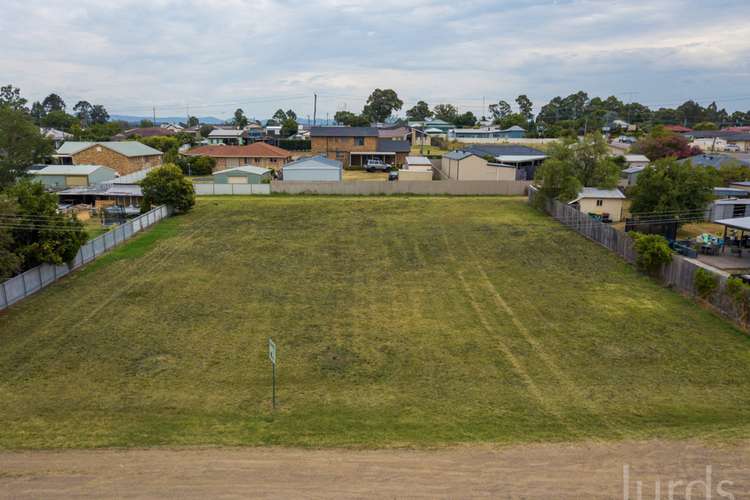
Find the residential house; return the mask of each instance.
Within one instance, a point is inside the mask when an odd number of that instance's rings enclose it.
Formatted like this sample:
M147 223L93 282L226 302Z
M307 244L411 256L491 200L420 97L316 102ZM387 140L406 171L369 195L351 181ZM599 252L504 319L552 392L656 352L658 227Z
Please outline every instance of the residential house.
M99 184L114 179L117 174L114 169L100 165L84 165L49 165L37 170L30 170L29 173L34 176L35 180L40 181L46 188L57 190L72 187L84 187Z
M193 148L183 154L187 156L207 156L216 159L216 169L222 170L246 165L266 168L278 171L282 166L291 161L291 152L263 142L256 142L251 144L239 146L235 145L206 145Z
M501 129L496 127L478 128L458 128L450 129L447 134L448 138L452 140L463 141L481 140L489 142L512 138L524 138L526 131L522 127L515 125L506 129Z
M745 198L750 197L750 191L738 188L728 187L714 187L713 189L714 197L718 199L739 198Z
M72 134L53 128L48 128L40 127L40 133L48 139L52 140L55 148L59 148L65 141L73 138Z
M750 153L750 132L736 132L723 130L717 131L694 131L683 134L691 141L691 145L698 146L704 151L714 152L734 150L740 152Z
M265 136L265 132L263 127L259 124L255 122L250 122L244 129L247 133L247 137L250 142L262 141Z
M100 165L112 168L120 175L126 175L145 168L160 166L162 162L163 152L136 141L84 142L67 141L59 148L53 156L62 164L87 165Z
M637 183L637 179L640 174L647 167L643 166L632 166L622 170L621 175L621 182L618 184L623 187L629 187L634 185Z
M161 128L172 132L176 134L184 131L185 127L177 123L163 123L159 125Z
M343 166L341 161L327 158L322 155L317 156L301 158L284 166L282 170L282 177L285 182L319 182L323 181L334 182L340 182L343 178Z
M247 165L248 166L235 167L215 172L211 175L215 184L259 184L272 178L272 170L266 168Z
M113 140L122 141L134 137L144 137L171 136L178 134L171 129L163 127L138 127L126 130L112 137Z
M245 145L250 142L248 132L242 129L220 129L216 128L210 132L207 139L209 144L214 145L235 145L233 146Z
M581 213L594 214L599 216L608 217L611 222L619 222L623 217L623 209L625 196L619 189L601 189L589 187L584 187L575 199L568 203L578 209Z
M741 189L750 192L750 181L738 181L736 182L731 182L729 186L730 188Z
M489 158L493 158L492 162L498 166L511 167L517 169L516 180L532 180L535 175L536 169L547 159L547 155L542 151L527 146L511 144L494 145L484 144L474 144L466 147L466 151L472 152L479 156Z
M441 176L450 179L462 181L484 180L485 181L512 181L517 179L518 171L515 167L503 165L494 162L490 162L488 158L470 151L457 150L444 154L441 161Z
M750 162L738 159L730 155L715 153L707 153L705 154L697 155L679 160L682 163L689 161L695 166L711 167L718 170L723 164L730 163L737 164L750 167Z
M427 158L423 156L407 156L403 168L399 170L399 181L414 180L431 181L433 178L433 173L432 162Z
M412 131L411 127L400 125L396 126L378 128L378 138L383 139L399 140L404 141L411 140L412 135Z
M454 129L456 127L453 124L437 118L429 119L423 121L411 121L407 123L411 127L419 128L423 130L428 134L430 129L437 131L439 131L435 133L443 134L447 134L450 129Z
M411 145L408 141L402 140L380 139L377 127L360 127L327 126L310 128L311 149L314 154L323 155L330 159L341 161L344 167L362 167L371 159L379 159L395 166L403 165L406 156L410 151Z
M114 205L131 208L140 206L143 195L140 183L153 168L148 168L95 185L86 187L72 187L58 193L60 203L79 204L86 204L97 207L106 207Z

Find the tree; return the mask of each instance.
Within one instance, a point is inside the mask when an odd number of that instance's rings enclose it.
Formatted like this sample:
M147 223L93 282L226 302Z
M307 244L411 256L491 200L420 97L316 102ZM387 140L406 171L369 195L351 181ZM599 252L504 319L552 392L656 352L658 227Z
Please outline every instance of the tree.
M519 108L519 113L526 118L527 121L530 121L533 117L533 103L524 93L516 98L516 102Z
M512 113L511 107L505 100L501 100L496 104L491 104L488 108L492 117L494 121L498 122L504 118Z
M108 122L110 118L109 114L103 105L96 104L92 106L90 119L92 124L104 124Z
M207 124L200 127L199 132L202 138L207 138L211 132L212 131L213 131L215 127Z
M357 115L351 112L347 111L338 111L334 116L335 122L346 126L368 126L370 123L369 119L361 115Z
M55 111L60 111L64 112L66 107L65 103L61 97L55 93L51 93L42 101L42 105L47 113Z
M415 106L406 111L406 115L409 120L418 121L423 121L432 116L434 114L430 111L429 106L426 102L419 100Z
M298 125L297 121L291 118L287 118L282 124L281 135L283 137L288 137L297 133L298 131Z
M36 100L32 105L30 113L33 120L36 125L41 126L44 117L46 113L41 103Z
M145 119L140 119L139 126L141 128L151 128L155 126L155 124L152 120L143 118Z
M283 121L287 119L287 115L283 109L278 109L271 118L274 120L278 123L283 123Z
M529 125L528 119L523 115L519 113L511 113L497 123L502 129L506 129L514 126L518 126L522 128L527 129Z
M20 89L10 84L0 87L0 106L7 106L14 110L26 110L27 100L21 96Z
M639 269L652 275L656 275L663 265L672 261L672 251L669 246L668 241L662 235L654 234L644 234L633 232L629 234L635 242L634 247L637 254L636 261L636 265Z
M176 161L177 166L179 166L184 175L194 176L211 175L216 165L216 161L214 158L206 156L179 156Z
M378 88L374 90L367 100L367 102L363 109L362 115L366 117L370 120L377 123L384 122L393 112L401 109L403 105L403 101L399 99L395 91L391 89L387 89L383 90Z
M435 118L451 123L453 123L455 119L458 114L457 108L451 104L439 104L434 107L434 114Z
M22 263L22 259L14 252L14 243L12 231L9 227L4 227L0 226L0 282L1 282L11 277L20 271ZM18 207L16 202L12 198L0 193L0 220L5 222L17 220Z
M678 162L674 157L662 159L647 167L639 174L636 185L631 189L631 212L635 214L642 213L654 214L659 213L678 214L703 210L713 197L716 172L712 169L692 165L690 161Z
M51 141L42 136L38 128L24 111L5 106L0 106L0 191L13 183L17 177L24 175L27 168L33 164L45 162L53 152L53 146Z
M750 166L741 163L737 160L733 159L722 164L718 170L718 178L715 186L728 186L730 183L750 180Z
M91 120L92 106L88 101L82 100L75 104L73 108L75 115L79 120L82 126L87 126L91 124Z
M41 121L41 126L49 128L53 128L65 131L70 130L74 124L77 124L77 119L73 116L59 110L55 110L45 114Z
M655 127L649 135L641 138L632 148L633 152L643 154L652 161L672 156L680 159L701 154L700 148L690 146L687 139L681 135L675 134L665 130L661 127Z
M186 124L188 128L189 127L195 127L199 125L199 119L195 116L189 116Z
M231 123L236 127L240 128L244 128L248 124L248 120L243 111L240 107L234 113L234 117Z
M160 205L164 204L172 207L179 212L185 212L191 209L195 203L195 192L192 184L183 174L180 168L173 164L166 164L149 172L141 183L144 205L141 210L147 211L154 205Z
M286 116L288 119L297 120L297 115L293 110L289 109L286 113Z
M719 130L719 126L716 123L708 121L703 121L705 122L700 122L695 124L693 127L694 130L705 131L714 131Z
M475 115L471 111L467 111L467 112L456 116L452 122L455 126L460 128L464 127L469 128L467 127L472 127L476 124L477 120Z
M552 145L548 154L548 158L537 171L535 179L540 186L540 192L544 198L556 198L566 202L575 198L583 187L596 187L610 190L616 186L620 173L620 166L610 157L607 144L601 134L595 133L586 135L581 141L570 139Z
M82 223L75 218L58 212L57 195L47 192L41 183L22 180L7 190L7 194L18 206L17 215L23 218L24 224L12 230L14 252L22 261L23 269L28 269L43 263L60 265L72 261L81 246L88 239Z

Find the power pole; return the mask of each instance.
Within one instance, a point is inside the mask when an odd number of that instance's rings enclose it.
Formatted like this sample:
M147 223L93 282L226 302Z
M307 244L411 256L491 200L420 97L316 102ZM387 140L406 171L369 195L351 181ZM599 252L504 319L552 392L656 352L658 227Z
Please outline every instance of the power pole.
M156 125L156 115L155 106L153 106L153 124Z
M315 92L314 97L314 105L313 122L313 126L317 125L316 124L316 120L317 104L317 95Z

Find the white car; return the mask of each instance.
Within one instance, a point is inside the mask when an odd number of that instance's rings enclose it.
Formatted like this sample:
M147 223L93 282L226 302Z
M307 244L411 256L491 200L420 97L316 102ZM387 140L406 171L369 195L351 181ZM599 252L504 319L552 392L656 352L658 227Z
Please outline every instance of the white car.
M736 144L727 144L724 148L725 151L728 152L740 152L740 147Z
M381 160L377 159L371 159L366 162L365 170L369 172L378 171L387 171L391 169L391 165L386 163Z

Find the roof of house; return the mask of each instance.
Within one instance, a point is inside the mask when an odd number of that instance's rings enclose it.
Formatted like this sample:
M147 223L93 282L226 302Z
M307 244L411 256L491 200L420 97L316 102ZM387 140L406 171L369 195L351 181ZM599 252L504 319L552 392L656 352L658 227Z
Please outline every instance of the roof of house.
M109 182L112 184L117 184L121 185L132 184L137 184L145 178L148 173L152 171L156 167L149 167L119 177Z
M680 164L689 161L694 165L707 167L720 168L724 163L732 161L746 166L750 166L750 162L740 160L729 155L715 154L709 153L707 154L697 155L679 160Z
M705 131L693 131L685 133L684 135L697 139L711 139L716 138L728 141L750 141L750 132L736 132L725 130L709 130Z
M213 129L209 134L208 138L215 137L241 137L247 131L240 129Z
M746 231L750 231L750 217L743 217L739 218L735 218L716 220L715 223L729 227Z
M462 160L468 157L473 156L480 156L472 152L460 150L456 150L450 152L443 155L443 157L452 160Z
M335 126L322 126L318 127L310 127L310 133L311 137L378 137L378 129L374 127L357 127Z
M241 166L218 171L211 173L214 175L232 172L241 172L259 175L263 175L271 171L270 169L253 166L248 165L246 166Z
M287 158L291 157L291 153L281 148L262 142L256 142L251 144L238 146L232 145L206 145L193 148L183 154L189 156L231 157L256 157L279 158Z
M409 141L401 140L378 139L377 146L377 152L407 153L411 151L411 144Z
M714 187L713 189L714 195L721 196L746 197L750 194L747 190L742 189L738 188L724 187Z
M641 166L632 166L622 170L623 173L628 174L632 174L642 172L647 167Z
M407 156L405 160L407 164L412 165L423 165L432 166L432 165L431 161L427 158L423 156Z
M569 203L574 203L582 199L588 199L592 198L601 199L625 199L626 197L622 192L617 189L602 189L590 187L584 187L579 193L576 199L573 200Z
M387 127L383 127L378 129L378 136L382 138L388 138L403 137L411 133L411 128L407 126L403 126Z
M57 149L56 154L66 156L74 155L95 145L105 147L125 156L130 157L164 155L161 151L150 147L137 141L106 141L98 142L76 141L66 141Z
M730 182L730 186L733 185L737 185L750 187L750 181L736 181L734 182Z
M674 132L679 133L690 132L693 130L692 129L678 125L666 125L665 124L664 129Z
M627 162L650 162L649 158L644 155L638 154L628 154L624 155L624 157Z
M335 160L329 159L321 155L320 156L306 157L296 160L285 165L282 169L302 169L306 168L327 169L335 169L340 170L342 167L342 162Z
M139 127L126 130L116 136L130 137L136 135L142 137L165 136L171 136L176 135L175 131L165 127Z
M48 165L41 169L30 171L28 171L34 175L67 175L71 176L76 175L89 175L101 169L105 169L110 171L114 174L114 170L108 167L99 165Z
M736 133L741 133L750 132L750 126L735 126L733 127L729 127L722 129L722 131Z
M443 133L443 130L437 128L431 127L432 128L428 128L423 132L428 133Z
M479 145L477 144L469 146L466 150L474 153L480 156L491 156L495 157L504 156L532 156L536 157L541 156L546 157L545 153L537 149L526 146L513 144L491 145Z

